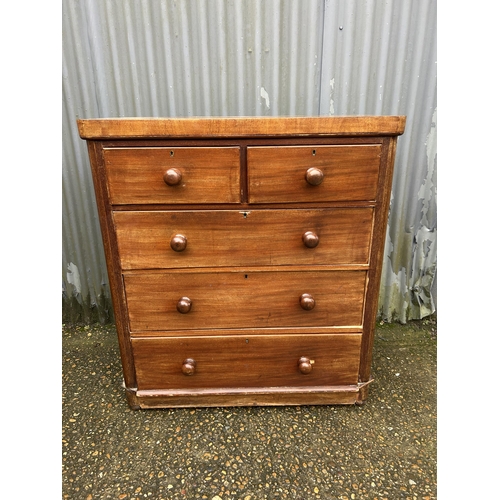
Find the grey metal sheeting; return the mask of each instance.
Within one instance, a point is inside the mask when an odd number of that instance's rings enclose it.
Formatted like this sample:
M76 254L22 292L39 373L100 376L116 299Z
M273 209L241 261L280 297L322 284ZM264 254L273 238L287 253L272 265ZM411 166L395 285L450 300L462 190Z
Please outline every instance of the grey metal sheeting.
M131 0L63 0L63 317L66 321L103 322L113 319L105 261L85 142L78 137L76 118L230 116L407 115L406 133L399 138L379 305L380 317L387 321L422 318L436 311L436 145L437 123L436 83L436 1L430 0L284 1L159 0L154 2Z

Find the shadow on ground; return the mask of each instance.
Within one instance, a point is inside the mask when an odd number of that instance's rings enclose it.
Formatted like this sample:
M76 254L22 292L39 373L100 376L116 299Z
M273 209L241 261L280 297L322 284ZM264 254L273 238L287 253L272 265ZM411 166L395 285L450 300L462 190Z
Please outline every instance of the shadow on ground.
M316 499L361 499L365 500L436 499L436 322L434 317L404 325L396 324L377 325L372 373L375 378L365 406L329 406L225 408L146 410L132 411L127 405L122 384L121 366L115 329L111 326L63 326L63 386L62 497L71 500L124 499L207 499L211 500Z

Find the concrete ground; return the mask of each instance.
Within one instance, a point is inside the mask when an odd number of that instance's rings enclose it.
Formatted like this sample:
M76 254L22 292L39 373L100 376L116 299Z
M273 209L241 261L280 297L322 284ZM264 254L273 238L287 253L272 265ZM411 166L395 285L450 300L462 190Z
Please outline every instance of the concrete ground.
M207 499L211 500L316 499L355 499L372 500L419 499L437 499L436 406L436 322L434 317L406 324L383 324L377 326L372 373L375 377L365 406L331 406L220 408L157 410L130 410L124 394L116 333L113 326L63 326L62 498L73 500L122 499Z

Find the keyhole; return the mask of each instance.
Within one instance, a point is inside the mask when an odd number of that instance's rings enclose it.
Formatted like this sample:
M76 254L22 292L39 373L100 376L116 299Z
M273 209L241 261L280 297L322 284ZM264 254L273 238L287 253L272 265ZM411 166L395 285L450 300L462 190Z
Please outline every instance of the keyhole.
M174 152L172 149L170 152L170 156L173 157L174 156Z
M316 155L316 151L314 148L312 151L312 155L315 156Z

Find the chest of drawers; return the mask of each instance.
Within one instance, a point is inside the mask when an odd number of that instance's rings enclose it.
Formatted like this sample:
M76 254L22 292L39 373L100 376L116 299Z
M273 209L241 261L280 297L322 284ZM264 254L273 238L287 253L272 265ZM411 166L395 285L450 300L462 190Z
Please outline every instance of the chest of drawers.
M405 116L367 117L134 119L77 120L80 134L87 142L107 264L127 397L131 408L256 405L359 404L367 398L381 270L397 136L404 132Z

